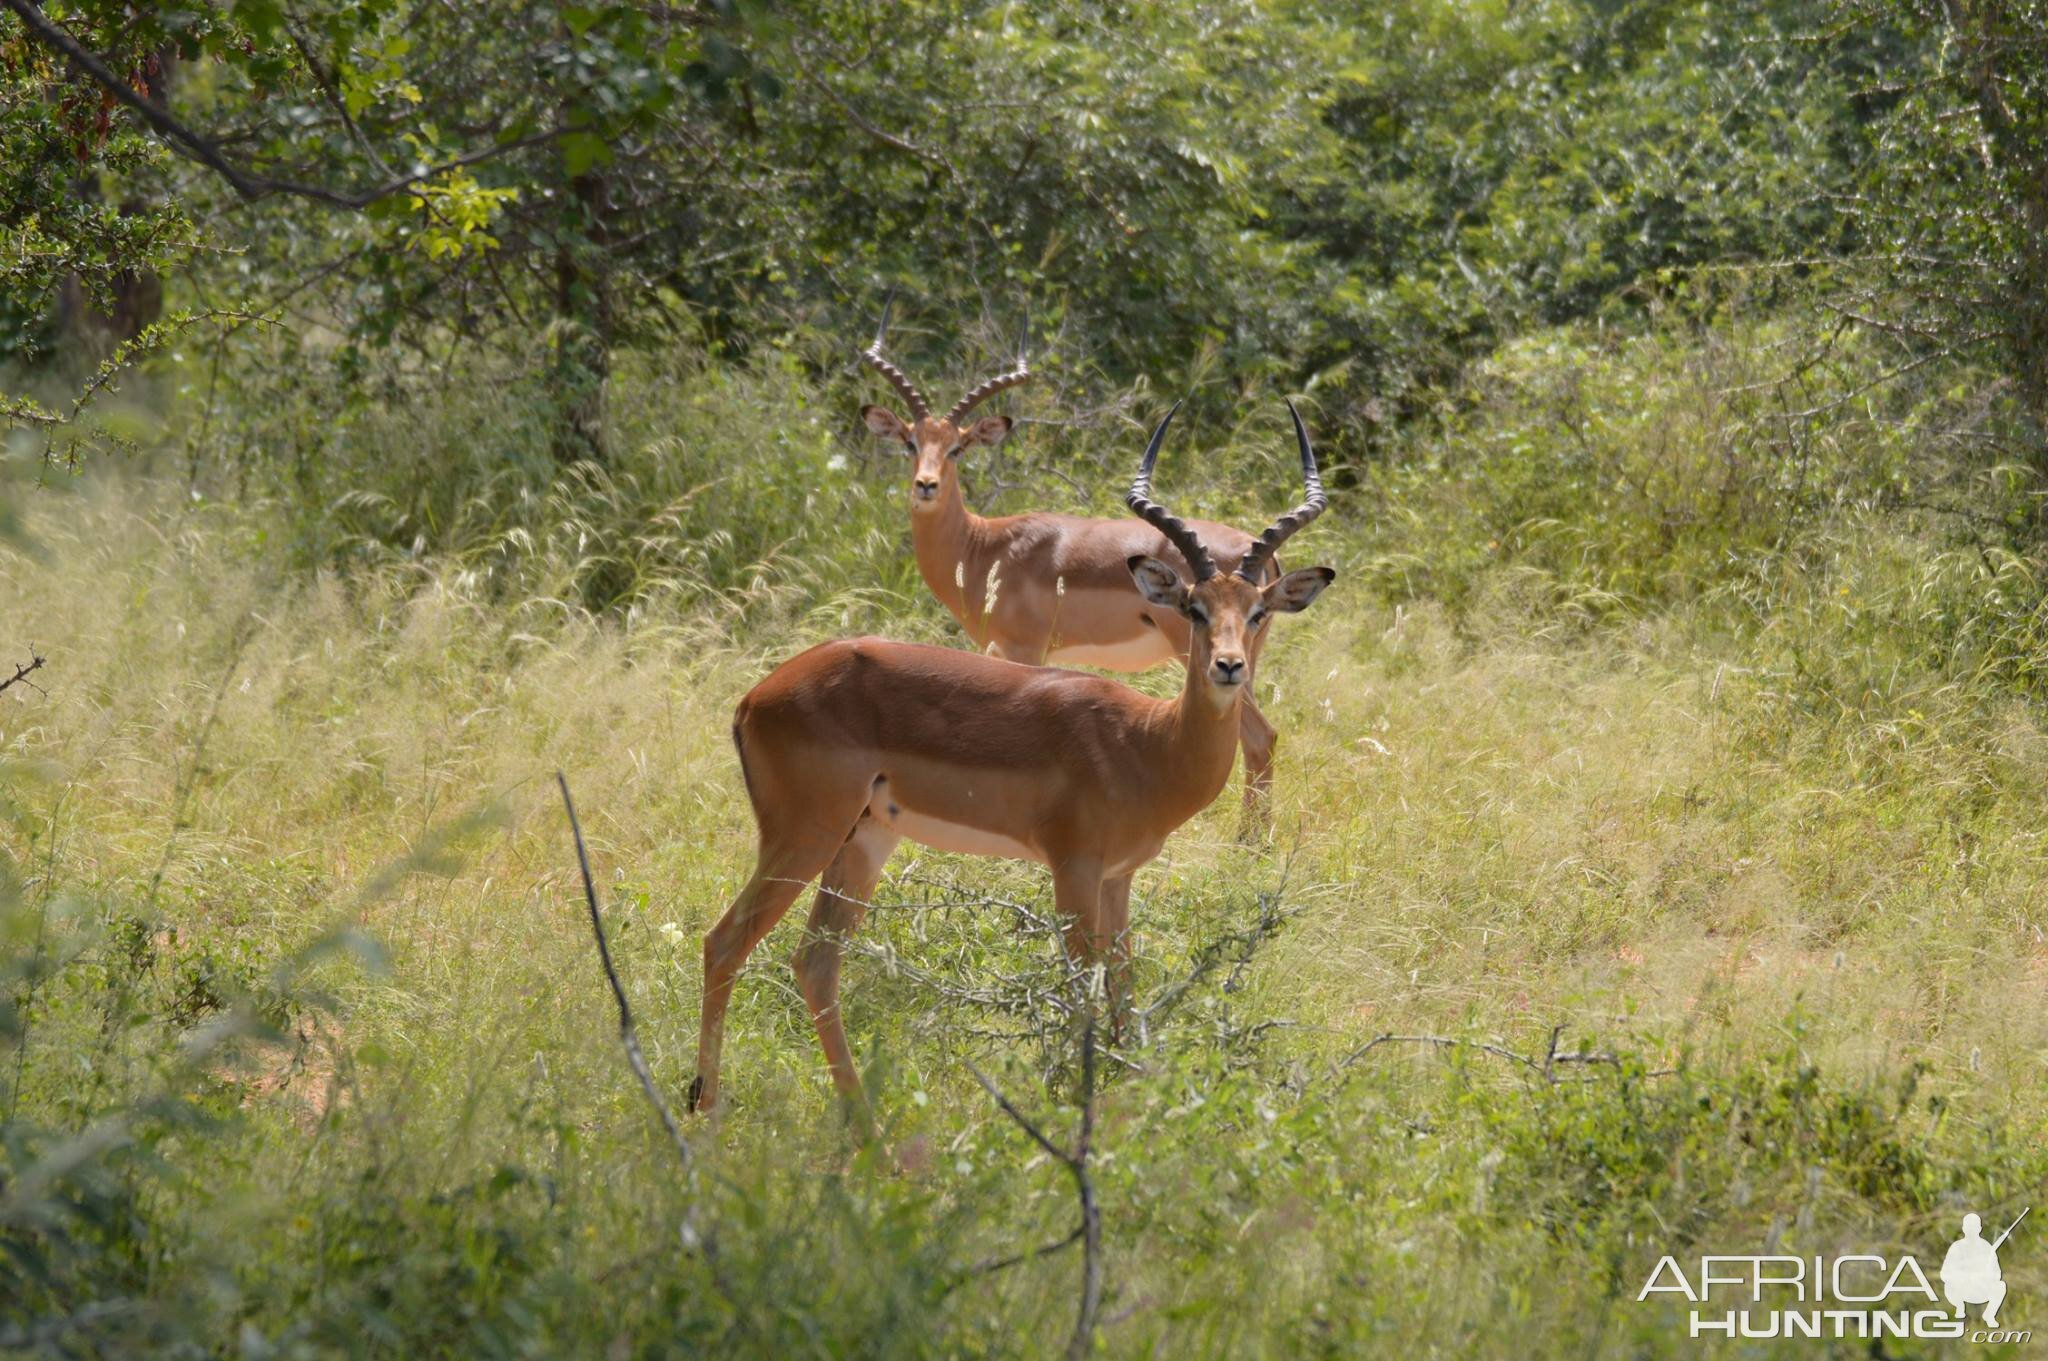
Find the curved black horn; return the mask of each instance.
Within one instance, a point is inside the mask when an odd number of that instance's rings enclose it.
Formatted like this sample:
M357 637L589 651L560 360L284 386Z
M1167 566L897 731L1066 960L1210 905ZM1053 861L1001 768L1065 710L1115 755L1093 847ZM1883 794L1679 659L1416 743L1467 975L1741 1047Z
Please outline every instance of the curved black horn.
M957 422L977 405L999 392L1028 383L1035 376L1029 372L1026 354L1029 332L1028 315L1020 328L1016 364L1013 370L988 379L974 387L947 412L945 418L949 422Z
M917 419L929 418L930 412L929 403L905 372L885 359L881 353L894 296L893 287L885 297L875 337L870 347L862 353L862 359L884 377L911 407L913 417Z
M1287 404L1297 436L1305 491L1304 500L1295 508L1275 521L1259 536L1238 567L1238 574L1255 584L1259 582L1265 567L1282 543L1321 514L1327 503L1309 436L1304 423L1293 402L1288 399Z
M1127 504L1133 512L1156 528L1181 552L1198 582L1212 578L1217 570L1204 545L1187 525L1150 497L1151 476L1168 428L1181 403L1177 401L1155 428L1126 498Z

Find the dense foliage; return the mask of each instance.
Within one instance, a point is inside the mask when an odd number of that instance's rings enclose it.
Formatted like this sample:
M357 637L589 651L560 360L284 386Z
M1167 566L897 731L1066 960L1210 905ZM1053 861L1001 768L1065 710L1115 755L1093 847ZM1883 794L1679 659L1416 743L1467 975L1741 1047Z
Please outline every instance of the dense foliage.
M1762 290L1925 352L1995 354L2039 413L2042 173L2040 13L2018 2L1902 9L1748 0L1741 4L1340 5L1233 0L1098 10L1070 5L498 6L486 27L430 0L362 0L306 15L272 3L143 10L75 2L43 10L126 79L141 71L184 133L148 150L135 118L7 17L8 229L72 241L61 251L25 237L8 305L33 316L68 270L93 289L191 243L194 212L229 256L192 274L215 305L317 314L349 343L300 340L353 384L380 370L416 380L466 346L494 348L553 380L562 456L603 455L602 386L613 350L683 341L746 351L801 323L852 342L889 284L911 289L944 357L1008 338L1021 316L1084 388L1145 378L1232 393L1258 382L1319 390L1339 444L1363 452L1470 358L1526 326L1598 315L1624 322L1670 291Z

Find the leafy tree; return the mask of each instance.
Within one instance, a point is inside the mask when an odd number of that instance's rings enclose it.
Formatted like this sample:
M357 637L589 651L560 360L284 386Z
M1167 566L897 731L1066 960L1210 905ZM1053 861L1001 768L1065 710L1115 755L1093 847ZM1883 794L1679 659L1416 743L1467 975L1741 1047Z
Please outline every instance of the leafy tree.
M0 361L26 362L48 356L59 309L82 330L85 316L95 312L107 319L116 339L134 339L157 315L154 277L202 245L199 231L179 204L146 192L166 158L163 149L116 115L113 95L66 79L60 58L9 25L0 21L0 229L7 245L0 253ZM160 91L175 54L107 14L94 31L124 82ZM4 398L8 418L53 424L58 416L24 397Z
M225 14L200 0L179 0L131 14L127 5L80 0L61 10L5 0L21 30L8 49L29 54L45 76L61 58L75 79L51 85L54 112L24 134L47 161L64 147L63 109L86 97L103 119L117 102L207 177L183 182L187 194L225 191L245 202L283 201L286 210L247 222L243 242L281 293L322 281L345 293L341 319L353 339L424 345L438 335L540 325L549 335L565 457L602 454L601 392L611 346L630 335L616 301L623 277L645 280L676 268L676 242L690 235L692 191L718 170L717 127L775 89L718 30L735 22L730 9L537 2L496 7L484 26L467 10L403 0L353 0L307 16L279 0L243 0ZM165 102L162 89L133 89L122 54L167 48L204 65ZM33 203L48 187L28 184L17 198ZM45 272L45 286L67 271L60 259ZM116 149L141 145L129 132Z
M1821 39L1853 54L1860 69L1863 149L1858 194L1843 210L1855 230L1843 285L1829 303L1834 315L1869 329L1894 348L1896 373L1959 357L1987 361L2011 380L2035 432L2026 442L2037 466L2048 469L2040 438L2048 429L2048 5L2036 0L1917 0L1909 4L1875 5L1858 0L1835 7Z

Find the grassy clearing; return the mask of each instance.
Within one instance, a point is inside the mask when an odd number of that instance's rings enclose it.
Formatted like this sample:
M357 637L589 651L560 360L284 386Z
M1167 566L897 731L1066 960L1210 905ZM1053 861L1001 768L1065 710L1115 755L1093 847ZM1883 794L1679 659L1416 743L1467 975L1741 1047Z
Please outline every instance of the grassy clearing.
M135 1303L70 1346L280 1354L469 1354L1039 1355L1065 1339L1077 1262L1058 1256L955 1287L961 1267L1064 1234L1071 1192L966 1076L969 1057L1062 1129L1057 1046L988 1037L1015 1022L933 993L920 972L967 988L1025 975L1042 955L993 900L1048 904L1042 873L997 863L900 852L846 978L849 1030L912 1175L887 1172L845 1136L787 963L799 929L786 921L743 977L727 1032L727 1117L696 1135L721 1266L678 1252L682 1180L621 1062L549 775L572 779L654 1073L675 1094L692 1072L700 937L749 870L752 828L726 733L732 702L779 657L852 626L945 637L936 606L874 585L898 470L852 467L839 514L869 537L846 559L755 553L751 607L702 589L639 590L624 616L582 609L564 520L515 577L460 554L308 572L263 511L222 511L143 479L32 497L29 550L0 548L0 619L51 656L47 693L0 698L11 942L42 965L4 1078L17 1172L123 1102L172 1089L194 1101L126 1127L125 1152L19 1290L21 1317L89 1296ZM1273 895L1296 913L1248 962L1217 970L1159 1025L1103 1099L1108 1354L1663 1354L1688 1350L1681 1321L1633 1296L1662 1252L1914 1250L1937 1259L1963 1209L2027 1205L2044 1187L2048 863L2037 814L2048 736L2012 633L2038 565L1957 555L1939 527L1851 493L1768 555L1780 528L1700 515L1670 540L1634 537L1691 490L1541 513L1561 530L1502 532L1512 479L1435 480L1428 448L1361 487L1293 551L1342 573L1319 610L1284 622L1262 675L1283 740L1272 846L1236 845L1234 791L1178 835L1137 884L1141 990L1153 995ZM1624 378L1706 410L1683 446L1708 463L1740 433L1690 353L1558 360L1586 391ZM1481 1039L1539 1056L1557 1024L1565 1047L1619 1058L1553 1087L1491 1053L1392 1043L1340 1064L1378 1033ZM1481 460L1529 460L1539 402L1522 390L1481 407ZM245 1002L274 1027L181 1070L170 1042ZM1629 428L1572 440L1591 489L1615 485L1600 460L1646 457ZM2048 1299L2048 1254L2019 1251L2006 1264L2019 1327ZM1841 486L1883 484L1861 444L1823 465ZM343 923L382 945L286 965ZM745 466L709 424L695 458ZM654 532L632 579L659 577Z

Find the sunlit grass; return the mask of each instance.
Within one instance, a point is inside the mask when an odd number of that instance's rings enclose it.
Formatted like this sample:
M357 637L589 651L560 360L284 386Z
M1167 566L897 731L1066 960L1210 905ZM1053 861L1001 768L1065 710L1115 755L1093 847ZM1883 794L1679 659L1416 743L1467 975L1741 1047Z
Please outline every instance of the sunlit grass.
M730 1015L723 1121L693 1126L726 1278L676 1246L681 1175L623 1067L550 776L574 785L645 1049L673 1100L692 1075L700 937L750 870L753 830L727 733L734 701L779 658L851 626L947 638L938 608L912 593L879 594L861 556L717 570L757 582L760 611L707 599L703 564L643 556L633 610L594 615L578 602L574 528L560 518L510 585L466 557L305 573L262 533L264 510L218 510L146 482L113 480L31 502L32 551L0 547L0 620L50 656L46 693L0 698L18 912L38 912L81 951L32 1007L16 1099L57 1128L152 1080L158 1031L110 1024L111 1008L188 1027L263 984L267 967L347 919L388 948L388 972L319 965L329 1001L285 1000L286 1034L209 1079L221 1131L167 1135L141 1286L211 1338L256 1334L310 1351L652 1353L718 1344L766 1354L1042 1354L1070 1325L1074 1260L1055 1256L948 1294L950 1272L1066 1232L1069 1191L965 1075L970 1054L1058 1124L1032 1045L989 1042L879 957L848 961L846 1015L895 1145L927 1151L908 1176L855 1154L787 969L804 903L756 955ZM1852 509L1785 578L1740 573L1588 623L1576 589L1522 591L1512 573L1474 574L1460 609L1388 588L1389 518L1341 510L1294 550L1343 574L1315 611L1283 621L1260 678L1282 739L1271 845L1240 846L1234 788L1139 875L1140 988L1155 987L1273 891L1300 914L1103 1098L1110 1353L1292 1354L1421 1346L1439 1355L1682 1352L1682 1328L1633 1293L1662 1251L1937 1249L1953 1215L2040 1188L2048 875L2039 816L2048 731L1998 667L1942 671L1911 623L1979 589L1916 525ZM1039 870L903 850L866 935L921 968L968 980L1025 957L997 910L948 915L888 907L932 895L1047 900ZM1555 1025L1566 1044L1685 1073L1545 1087L1483 1052L1386 1047L1344 1073L1335 1062L1380 1032L1484 1039L1540 1056ZM365 897L381 869L445 835L439 866ZM2008 1261L2015 1302L2048 1290L2038 1253ZM1275 1021L1256 1046L1227 1037Z

